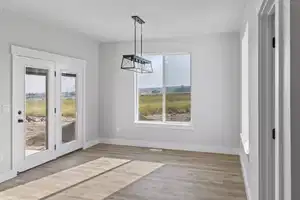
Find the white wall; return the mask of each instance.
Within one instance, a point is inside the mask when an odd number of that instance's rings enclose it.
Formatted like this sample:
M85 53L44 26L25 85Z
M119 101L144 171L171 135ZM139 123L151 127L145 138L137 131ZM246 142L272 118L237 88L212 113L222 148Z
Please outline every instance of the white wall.
M42 50L53 53L79 58L87 60L86 81L86 115L87 117L86 122L87 140L92 140L98 138L99 123L98 122L99 116L98 79L99 74L98 71L99 62L98 64L99 55L98 51L99 47L98 43L89 39L79 34L75 34L68 31L59 29L54 27L50 27L35 21L30 20L16 14L4 11L0 13L0 22L1 26L0 41L0 105L11 105L12 83L11 84L12 71L10 49L11 44ZM11 169L11 113L0 113L0 134L1 138L0 143L0 155L4 157L0 163L0 176Z
M120 67L122 55L132 53L134 46L130 43L104 44L100 45L101 74L103 78L100 82L101 97L103 98L100 113L102 120L101 132L102 142L108 142L141 146L148 146L166 148L178 148L182 149L217 152L232 152L239 148L240 117L240 46L239 33L222 33L222 34L200 35L198 39L192 38L179 40L148 42L144 44L144 51L150 53L167 53L190 52L192 61L192 117L194 130L175 129L159 126L146 126L134 124L134 72L122 71Z
M258 120L258 19L257 15L263 0L252 0L248 2L246 9L245 7L244 22L248 21L249 31L249 87L250 117L249 128L250 154L246 155L242 150L241 157L241 161L244 168L244 175L246 178L246 187L248 187L248 192L251 197L251 200L259 199L258 196L259 181L258 172L259 163L258 158ZM245 28L245 24L243 24L241 31L242 34Z

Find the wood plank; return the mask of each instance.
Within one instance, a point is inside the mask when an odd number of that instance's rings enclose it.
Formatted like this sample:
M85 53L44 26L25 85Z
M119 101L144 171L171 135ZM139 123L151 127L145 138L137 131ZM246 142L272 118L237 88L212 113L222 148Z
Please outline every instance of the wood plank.
M69 197L82 199L95 200L102 200L132 183L161 167L164 165L160 163L156 163L141 161L133 161L127 164L126 164L106 173L96 177L88 181L67 190L46 199L51 200L68 199Z

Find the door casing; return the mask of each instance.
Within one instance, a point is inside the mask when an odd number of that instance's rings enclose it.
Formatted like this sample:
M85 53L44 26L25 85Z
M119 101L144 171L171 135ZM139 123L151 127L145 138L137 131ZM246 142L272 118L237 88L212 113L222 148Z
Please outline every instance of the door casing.
M260 200L283 200L284 181L283 178L284 171L283 170L283 134L288 127L285 126L286 118L286 111L285 107L290 107L283 101L284 93L283 88L287 81L284 77L283 50L283 36L282 32L283 24L283 10L281 1L269 0L264 0L258 13L259 35L258 33L259 41L258 56L259 60L258 67L258 88L259 92L258 96L259 112L259 133L258 138L259 146L258 150L259 162L259 175L258 179L259 197ZM275 128L276 132L275 147L275 165L270 160L268 155L272 155L272 131L273 123L272 123L274 115L273 111L272 100L273 96L271 91L273 90L271 82L273 60L272 56L273 52L272 41L273 36L272 34L273 30L271 25L272 21L272 16L275 14L275 66ZM270 169L275 169L275 191L271 188L272 182L272 173L269 173Z

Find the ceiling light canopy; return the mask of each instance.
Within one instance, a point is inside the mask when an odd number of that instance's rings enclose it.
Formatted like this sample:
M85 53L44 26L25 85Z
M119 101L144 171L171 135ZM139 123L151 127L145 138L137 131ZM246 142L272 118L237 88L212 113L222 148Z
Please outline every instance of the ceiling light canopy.
M127 55L123 55L121 66L121 69L126 70L133 71L139 73L151 73L153 72L152 63L151 61L146 59L142 57L143 49L143 38L142 25L146 22L139 17L137 16L132 16L132 17L134 21L134 54ZM137 31L137 23L140 24L141 28L141 50L140 55L142 56L137 56Z

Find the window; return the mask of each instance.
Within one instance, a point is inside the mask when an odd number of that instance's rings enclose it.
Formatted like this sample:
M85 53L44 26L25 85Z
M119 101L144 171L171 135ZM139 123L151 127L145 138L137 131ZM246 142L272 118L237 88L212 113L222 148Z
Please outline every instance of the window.
M249 78L248 53L248 43L248 24L247 22L244 34L242 40L242 130L241 137L244 148L246 154L249 154Z
M173 54L171 55L154 55L144 56L148 59L152 61L153 69L154 72L150 74L137 74L136 84L137 90L137 115L136 119L139 121L154 121L167 123L168 122L175 122L179 123L191 121L191 81L190 74L191 76L190 55L188 54Z

